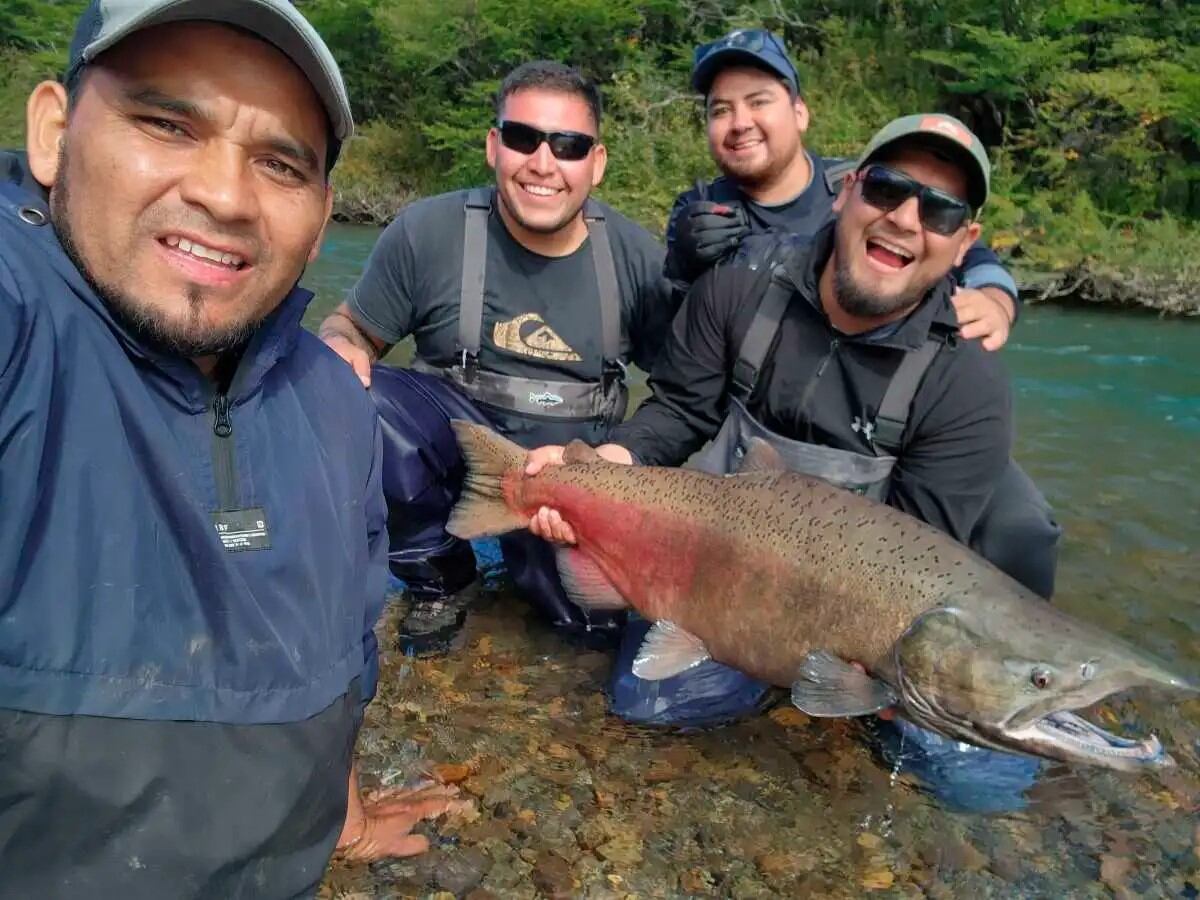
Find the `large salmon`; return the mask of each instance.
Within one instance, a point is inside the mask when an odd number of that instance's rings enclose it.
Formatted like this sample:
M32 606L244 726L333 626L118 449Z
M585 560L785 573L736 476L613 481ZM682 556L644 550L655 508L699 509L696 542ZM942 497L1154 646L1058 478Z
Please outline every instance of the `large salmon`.
M1172 764L1156 737L1136 741L1110 734L1071 712L1129 687L1151 685L1190 691L1200 690L1133 646L1052 606L941 532L899 511L810 477L772 468L770 447L756 443L741 474L722 477L684 469L622 466L605 462L580 441L566 447L564 465L525 476L525 450L482 426L456 421L454 427L468 463L468 476L447 530L464 539L526 528L530 518L541 506L555 507L576 532L577 547L560 550L560 572L569 595L584 607L632 607L655 623L633 668L644 679L665 679L710 658L791 690L795 704L817 716L861 715L894 705L917 724L975 745L1127 770Z

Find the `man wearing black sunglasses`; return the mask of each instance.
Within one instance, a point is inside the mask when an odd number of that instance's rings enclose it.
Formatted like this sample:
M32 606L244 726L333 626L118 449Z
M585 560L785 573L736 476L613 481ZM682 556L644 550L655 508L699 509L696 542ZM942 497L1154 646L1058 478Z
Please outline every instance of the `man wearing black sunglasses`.
M952 300L952 270L968 252L980 229L975 218L988 197L990 166L978 138L953 117L933 114L900 118L878 132L847 176L834 206L838 216L807 243L793 245L784 263L774 269L732 265L715 266L698 279L675 322L651 378L653 394L599 451L614 462L678 466L707 443L691 464L712 472L733 472L752 436L768 440L792 468L882 500L977 548L976 527L1008 464L1012 433L1009 385L999 357L960 337ZM614 713L636 721L655 724L695 724L743 715L762 700L767 687L711 661L681 675L653 683L636 678L630 670L647 624L634 622L626 631L611 688ZM547 539L572 542L574 535L554 510L541 510L530 528ZM528 472L561 461L561 447L546 447L532 452Z
M713 263L736 255L751 263L770 253L778 243L765 236L787 235L806 240L828 221L845 166L853 163L810 154L802 141L809 125L809 109L800 92L799 76L780 37L762 29L744 29L695 48L691 86L704 96L709 148L723 176L678 195L669 219L667 273L683 290ZM986 349L995 350L1004 345L1017 310L1016 284L990 249L978 243L963 260L963 286L953 300L964 339L981 338Z
M599 137L601 105L597 88L573 69L555 62L533 62L518 67L503 81L497 101L497 121L486 138L487 163L496 173L494 188L455 192L423 200L404 208L381 237L349 298L322 324L321 335L369 385L384 420L384 490L396 514L390 521L392 571L407 582L413 604L401 624L401 649L420 654L443 651L462 624L477 568L470 547L443 530L463 472L449 418L484 420L527 447L573 439L601 442L626 410L625 366L632 361L648 371L661 345L677 302L663 273L663 248L648 232L588 195L602 180L608 158ZM549 546L529 535L513 535L501 541L509 571L520 590L557 624L589 640L615 634L615 620L588 620L563 594ZM389 347L412 334L416 336L415 372L374 365Z

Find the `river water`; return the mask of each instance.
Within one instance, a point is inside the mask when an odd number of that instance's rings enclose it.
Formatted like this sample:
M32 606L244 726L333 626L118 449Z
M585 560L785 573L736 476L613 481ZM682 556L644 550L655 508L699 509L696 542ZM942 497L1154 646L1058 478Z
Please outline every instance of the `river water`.
M323 897L739 897L1198 897L1200 891L1200 704L1150 694L1119 699L1094 711L1099 720L1131 733L1157 732L1181 765L1170 772L1138 776L1046 765L1031 785L995 782L954 794L928 792L914 767L878 752L870 723L810 720L784 705L752 721L705 732L677 733L632 728L606 715L603 694L609 656L568 644L542 626L502 586L469 618L464 648L447 659L417 662L392 653L384 622L384 676L359 743L368 784L396 784L430 771L476 797L479 817L441 823L433 852L412 860L329 870ZM1047 494L1065 530L1055 603L1159 653L1186 675L1200 674L1200 323L1093 309L1027 309L1003 355L1014 379L1018 424L1017 457ZM354 282L378 231L336 225L304 283L319 294L305 322L312 328ZM1002 797L984 813L972 794Z

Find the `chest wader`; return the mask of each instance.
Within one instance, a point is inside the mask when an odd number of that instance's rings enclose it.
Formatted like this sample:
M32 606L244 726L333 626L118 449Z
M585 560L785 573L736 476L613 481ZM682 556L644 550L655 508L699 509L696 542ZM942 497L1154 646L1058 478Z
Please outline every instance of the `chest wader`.
M444 375L476 402L519 415L579 422L601 422L610 427L623 419L628 401L624 364L620 361L621 307L615 264L604 214L596 203L588 199L582 211L588 230L599 293L602 365L599 380L559 381L515 376L481 369L478 362L482 334L488 222L492 206L491 190L472 190L466 200L464 243L456 363L448 367L436 367L417 359L414 369Z
M786 469L817 477L882 502L886 494L914 394L943 342L931 338L920 348L906 354L886 390L875 420L875 455L833 448L787 438L765 427L748 412L747 406L768 351L795 289L773 276L740 347L733 371L729 411L715 438L689 460L686 466L719 475L737 473L752 438L762 438L780 454ZM632 622L623 637L611 686L613 713L642 724L697 725L740 718L771 699L771 686L711 659L679 675L657 681L644 681L633 674L632 667L650 623Z
M475 576L475 561L468 544L445 534L444 527L461 485L463 465L445 410L454 417L486 422L494 418L489 409L577 426L581 437L588 437L589 426L601 423L605 431L624 417L629 397L621 358L621 304L615 263L603 210L590 199L584 207L599 293L602 361L599 379L566 381L521 377L486 370L480 367L489 218L492 208L492 190L471 190L466 201L457 351L455 365L440 368L416 359L403 387L404 397L386 404L395 416L412 421L415 412L399 413L408 399L424 409L437 419L431 464L423 453L406 452L403 459L411 467L452 474L450 482L434 477L440 502L435 520L414 529L423 535L422 541L392 548L392 572L405 580L416 600L441 600L469 585ZM624 614L586 613L570 601L563 592L551 546L528 532L517 532L499 538L507 569L519 592L559 627L580 633L588 642L611 644ZM479 407L469 416L454 411L465 405ZM452 449L450 458L445 457L446 436ZM428 540L430 532L436 532L436 540ZM410 511L397 509L398 517ZM436 395L432 402L422 395Z

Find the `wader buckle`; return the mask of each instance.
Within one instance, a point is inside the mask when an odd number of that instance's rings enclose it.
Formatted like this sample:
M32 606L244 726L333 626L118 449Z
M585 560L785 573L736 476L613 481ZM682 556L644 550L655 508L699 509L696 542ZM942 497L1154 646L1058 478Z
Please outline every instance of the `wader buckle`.
M474 382L478 371L478 359L477 354L473 353L464 347L461 351L460 366L463 373L464 381L469 384Z

